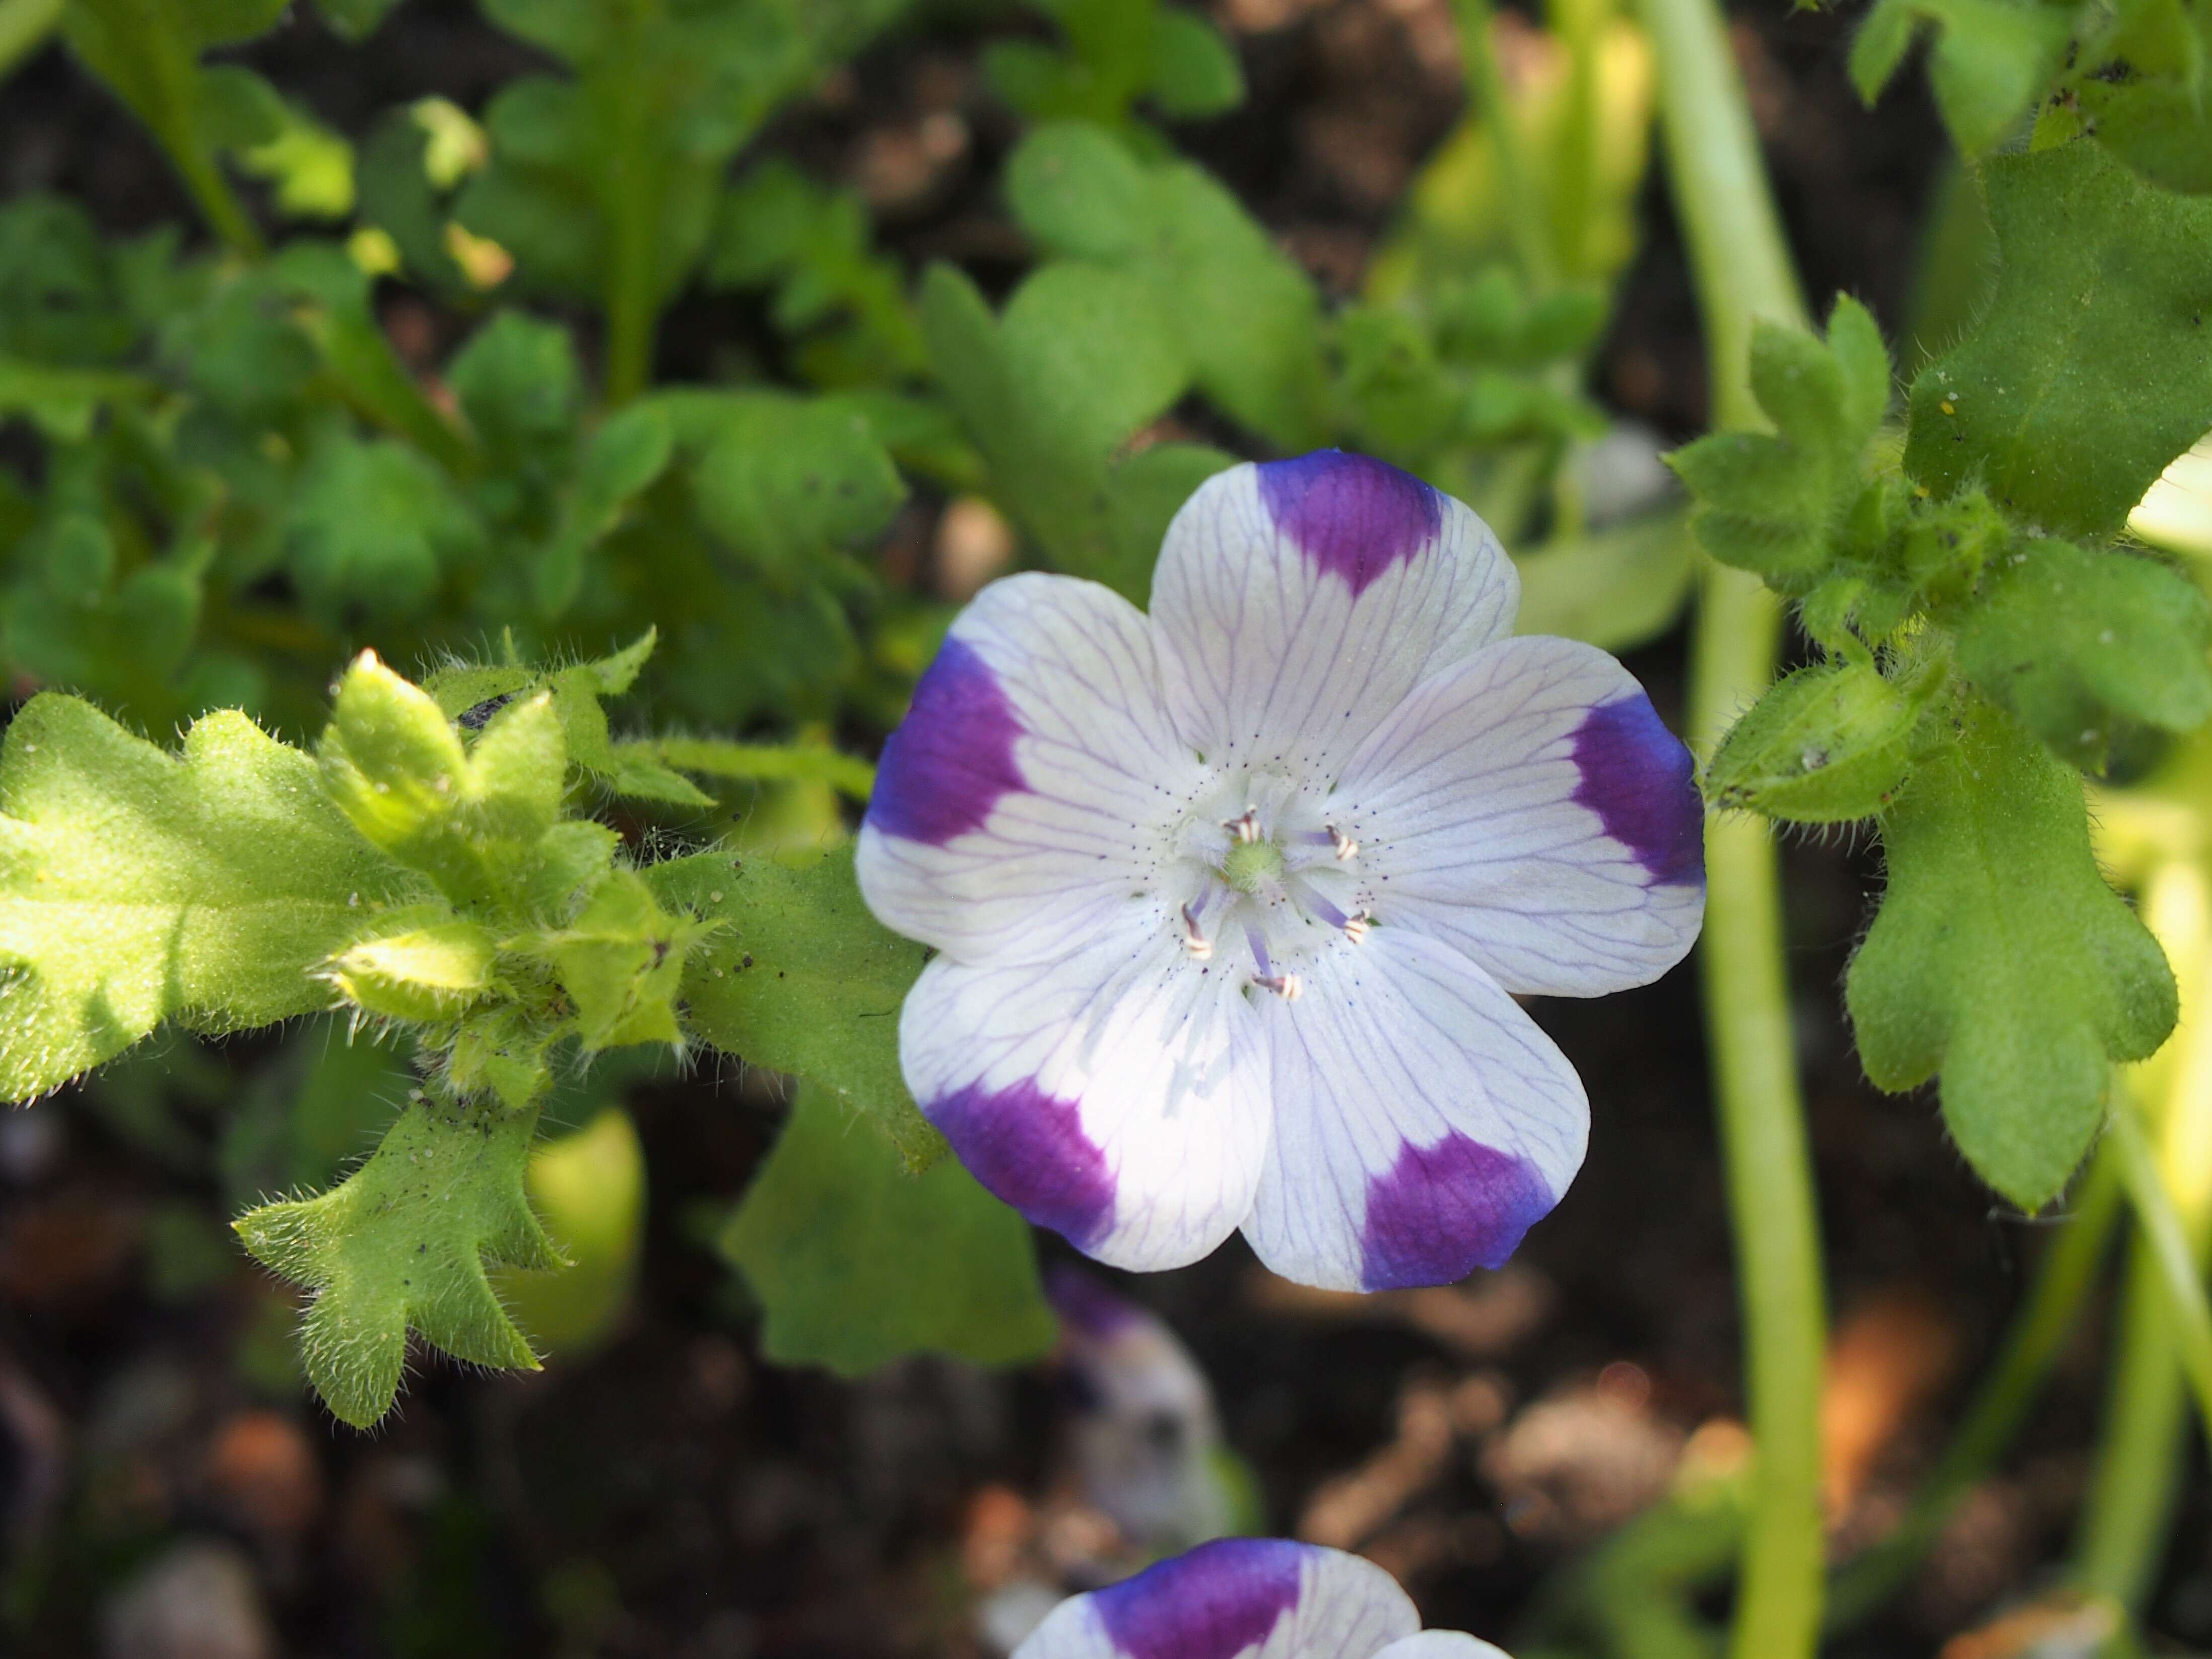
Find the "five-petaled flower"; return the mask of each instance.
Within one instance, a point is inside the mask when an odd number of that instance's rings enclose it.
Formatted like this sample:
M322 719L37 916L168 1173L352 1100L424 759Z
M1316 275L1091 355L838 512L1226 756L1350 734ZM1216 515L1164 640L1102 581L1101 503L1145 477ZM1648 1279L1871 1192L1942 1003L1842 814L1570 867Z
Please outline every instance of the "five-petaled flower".
M1272 1539L1219 1540L1164 1561L1121 1583L1063 1601L1017 1647L1012 1659L1508 1659L1499 1649L1462 1632L1421 1630L1419 1615L1407 1595L1383 1569L1363 1559L1329 1548Z
M1168 529L1147 614L1099 585L1060 575L1023 574L989 586L958 617L885 750L857 854L863 895L886 924L937 949L902 1009L901 1061L915 1097L969 1170L1002 1200L1106 1263L1149 1271L1194 1261L1240 1226L1269 1268L1309 1285L1361 1290L1448 1282L1503 1261L1565 1191L1584 1157L1589 1105L1577 1073L1512 994L1594 995L1650 981L1686 953L1703 917L1701 816L1689 756L1620 664L1595 647L1553 637L1512 637L1518 575L1486 527L1466 507L1383 463L1332 451L1221 473L1194 494Z

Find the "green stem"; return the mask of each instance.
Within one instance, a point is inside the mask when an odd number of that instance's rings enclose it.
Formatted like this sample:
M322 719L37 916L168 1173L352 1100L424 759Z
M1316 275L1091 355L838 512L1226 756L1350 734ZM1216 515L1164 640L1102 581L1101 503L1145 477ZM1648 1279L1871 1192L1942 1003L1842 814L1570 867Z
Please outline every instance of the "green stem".
M1709 895L1702 949L1706 1014L1745 1327L1749 1416L1758 1452L1730 1650L1740 1659L1794 1659L1814 1653L1820 1625L1824 1571L1818 1417L1826 1318L1814 1190L1792 1042L1776 850L1764 824L1751 817L1713 817L1707 824ZM1741 428L1759 421L1748 386L1749 341L1755 317L1802 325L1805 313L1764 172L1742 86L1716 0L1641 0L1640 12L1654 46L1674 202L1685 231L1707 336L1715 425ZM1771 684L1780 641L1782 606L1753 577L1707 562L1692 648L1692 744L1708 755L1727 726Z
M2108 1152L2094 1164L2069 1220L2042 1257L2026 1300L2014 1316L1996 1358L1942 1457L1920 1486L1902 1520L1887 1536L1845 1565L1831 1581L1826 1626L1831 1633L1847 1629L1885 1603L1911 1577L1932 1549L1958 1500L1985 1475L2014 1440L2049 1377L2102 1262L2119 1212L2120 1188L2117 1163Z
M2185 1217L2173 1202L2135 1110L2123 1103L2112 1114L2108 1132L2118 1150L2123 1181L2148 1253L2147 1265L2164 1308L2152 1321L2168 1339L2209 1432L2212 1434L2212 1306L2208 1306L2199 1259L2205 1220L2201 1211ZM2185 1100L2175 1104L2185 1112L2192 1105Z
M1532 286L1542 291L1557 285L1558 262L1548 236L1550 222L1530 173L1495 46L1494 14L1489 0L1451 0L1458 31L1468 100L1473 113L1488 127L1495 150L1510 230L1526 276Z

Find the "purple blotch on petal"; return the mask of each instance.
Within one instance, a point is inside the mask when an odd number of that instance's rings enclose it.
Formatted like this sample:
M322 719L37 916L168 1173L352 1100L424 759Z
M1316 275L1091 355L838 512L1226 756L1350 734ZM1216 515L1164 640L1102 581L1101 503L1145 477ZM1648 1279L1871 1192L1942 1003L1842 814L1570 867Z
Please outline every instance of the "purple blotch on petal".
M1115 1649L1129 1659L1227 1659L1264 1641L1299 1601L1301 1565L1313 1547L1282 1540L1240 1538L1215 1540L1156 1565L1127 1580L1092 1594L1092 1606Z
M1591 708L1573 736L1573 758L1582 775L1572 799L1598 814L1607 836L1628 848L1657 884L1702 885L1705 879L1702 805L1693 781L1694 761L1686 747L1661 722L1648 698L1638 693Z
M939 845L981 826L1001 795L1027 787L1012 750L1022 729L996 677L971 646L950 636L917 684L907 717L884 744L866 818L884 833Z
M1363 1243L1363 1288L1370 1291L1450 1284L1479 1267L1498 1268L1508 1260L1529 1227L1553 1207L1555 1198L1542 1176L1526 1161L1454 1132L1431 1146L1405 1146L1389 1172L1369 1181Z
M1355 597L1398 561L1408 559L1441 534L1443 500L1433 488L1407 472L1368 457L1331 449L1258 466L1260 495L1278 529L1322 569L1341 576Z
M1149 1326L1152 1317L1144 1310L1107 1288L1094 1277L1066 1263L1058 1263L1048 1269L1045 1276L1046 1296L1064 1323L1082 1336L1098 1341L1108 1341L1127 1330Z
M1054 1097L1027 1080L994 1092L975 1084L922 1107L925 1115L945 1137L966 1169L988 1190L1033 1223L1058 1231L1080 1249L1095 1243L1111 1225L1115 1189L1103 1153L1083 1133L1078 1103Z

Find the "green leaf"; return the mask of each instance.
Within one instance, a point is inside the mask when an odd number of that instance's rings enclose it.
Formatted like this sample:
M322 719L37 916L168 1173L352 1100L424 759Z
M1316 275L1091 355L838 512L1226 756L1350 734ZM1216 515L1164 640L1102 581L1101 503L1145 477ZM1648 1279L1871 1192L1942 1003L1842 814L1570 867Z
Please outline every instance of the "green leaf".
M31 193L0 206L0 352L41 364L87 368L112 362L131 347L139 331L126 306L107 250L80 204L64 198Z
M514 310L501 310L473 335L447 368L447 383L489 453L508 468L532 465L544 470L566 461L582 396L582 374L568 330Z
M2154 938L2100 876L2092 854L2080 780L1997 709L1972 698L1960 711L1959 737L1920 761L1883 824L1889 878L1880 914L1846 975L1846 1000L1866 1073L1882 1089L1903 1091L1940 1074L1944 1119L1962 1153L1987 1182L2031 1211L2059 1193L2100 1126L2113 1061L2144 1058L2162 1042L2176 1019L2175 982Z
M1521 604L1515 625L1517 633L1576 638L1614 652L1640 645L1665 632L1680 616L1696 577L1696 546L1684 511L1675 508L1571 538L1555 538L1516 562L1521 579Z
M1018 218L1047 252L1127 272L1153 287L1157 315L1171 332L1198 387L1232 417L1285 448L1311 448L1328 436L1319 297L1309 276L1279 250L1230 191L1200 169L1181 161L1147 166L1110 133L1084 123L1060 123L1033 131L1009 161L1006 189Z
M453 1358L481 1365L538 1370L538 1360L487 1282L486 1263L546 1268L560 1261L524 1197L524 1176L537 1114L418 1102L407 1108L368 1163L332 1191L313 1199L266 1205L249 1212L234 1224L249 1252L265 1267L314 1293L301 1333L301 1352L310 1381L336 1417L367 1429L384 1415L396 1398L410 1330Z
M1931 25L1938 36L1930 60L1930 78L1939 106L1957 146L1968 155L1980 155L2014 131L2056 75L2074 29L2073 9L2040 0L1879 0L1854 40L1850 63L1851 76L1863 100L1872 106L1898 68L1919 25Z
M316 0L317 8L337 33L349 42L359 42L373 33L398 3L399 0Z
M1927 701L1926 693L1886 678L1869 662L1844 660L1802 668L1777 683L1729 732L1709 763L1704 786L1708 798L1722 807L1753 810L1771 817L1802 823L1842 823L1882 813L1904 782Z
M1241 64L1234 47L1200 14L1177 7L1161 7L1154 18L1149 91L1162 112L1173 119L1198 119L1226 112L1244 101L1245 86Z
M821 1364L842 1376L859 1376L909 1352L939 1352L983 1364L1013 1364L1043 1354L1055 1339L1056 1325L1042 1298L1030 1231L1018 1216L982 1189L956 1160L945 1159L918 1176L908 1174L878 1136L855 1128L834 1093L810 1086L799 1091L782 1135L720 1237L721 1252L744 1273L764 1310L763 1352L780 1364Z
M669 737L618 745L616 754L623 761L670 767L703 776L753 782L824 782L856 801L865 805L872 790L876 769L866 761L825 746L801 744L739 744L723 740Z
M2012 517L2051 534L2100 537L2114 532L2164 469L2212 426L2212 203L2149 187L2094 143L1992 159L1985 172L1990 216L2002 254L1995 297L1973 335L1921 373L1911 389L1906 471L1941 495L1975 481Z
M532 1153L526 1180L526 1194L552 1244L568 1264L556 1270L503 1268L492 1274L493 1287L518 1327L558 1359L596 1351L614 1334L635 1281L642 1249L647 1194L645 1154L630 1117L618 1104L607 1104L574 1133L541 1142Z
M426 924L364 939L336 956L328 970L331 982L348 1001L371 1013L409 1022L432 1023L454 1019L473 1004L493 994L497 943L490 931L476 923L453 920L429 920Z
M2045 119L2069 118L2154 185L2201 196L2212 192L2212 100L2207 97L2208 76L2212 76L2212 8L2200 0L2132 0L2118 8L2112 26L2087 46L2067 81L2072 108L2055 98L2046 108Z
M2192 581L2154 561L2116 551L2092 552L2063 542L2029 540L2001 559L1958 625L1958 657L1960 672L2063 756L2083 766L2101 767L2116 717L2137 720L2174 732L2191 732L2212 716L2212 603Z
M126 1048L169 1018L215 1032L266 1024L328 1006L331 994L313 971L378 926L380 911L425 896L421 884L364 841L326 797L312 759L268 738L241 714L213 714L192 726L177 757L131 735L85 702L43 693L16 714L0 748L0 955L9 1016L0 1031L0 1094L18 1101L51 1089Z
M682 993L692 1025L713 1045L754 1064L800 1076L862 1117L896 1148L909 1169L925 1168L944 1152L944 1141L915 1108L901 1074L897 1048L898 1011L927 955L922 947L885 930L868 912L860 895L849 848L802 870L712 852L650 866L644 877L666 905L724 925L689 962Z
M302 468L282 526L291 568L310 606L334 620L351 616L398 617L416 613L428 604L446 568L482 545L482 526L440 470L416 451L392 440L363 441L338 434L319 447Z
M1142 603L1168 516L1202 477L1232 464L1232 458L1199 446L1158 443L1118 464L1115 456L1137 430L1165 412L1188 386L1188 369L1155 286L1141 278L1091 264L1059 262L1030 277L996 320L967 278L946 266L933 267L923 282L922 315L934 362L948 398L988 462L990 491L1042 545L1058 568L1106 582ZM1182 489L1166 513L1160 512L1164 485Z
M1707 550L1719 561L1753 571L1782 592L1802 595L1810 591L1840 556L1844 520L1863 490L1863 458L1889 401L1889 362L1873 320L1856 302L1844 295L1836 301L1826 340L1761 321L1754 324L1751 365L1752 387L1778 434L1723 432L1698 440L1667 458L1698 501L1692 526Z

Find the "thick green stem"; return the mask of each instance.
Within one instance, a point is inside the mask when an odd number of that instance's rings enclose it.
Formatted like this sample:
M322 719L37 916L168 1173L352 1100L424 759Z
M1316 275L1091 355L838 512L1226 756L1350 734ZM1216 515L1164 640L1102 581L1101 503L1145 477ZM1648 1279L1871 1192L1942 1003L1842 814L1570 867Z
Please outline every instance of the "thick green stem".
M1764 824L1747 817L1712 817L1707 826L1709 896L1702 948L1706 1014L1745 1325L1747 1405L1758 1453L1731 1646L1737 1659L1796 1659L1814 1653L1820 1623L1824 1573L1818 1416L1826 1319L1814 1190L1791 1036L1776 850ZM1759 421L1748 386L1749 343L1754 318L1802 325L1805 313L1767 185L1741 82L1716 0L1640 0L1659 70L1660 109L1676 210L1684 228L1706 329L1715 425L1746 427ZM1771 684L1780 641L1781 604L1749 574L1707 564L1692 642L1690 722L1693 745L1708 756L1725 728Z
M2202 868L2179 859L2154 870L2143 892L2143 910L2173 963L2183 1012L2177 1035L2153 1061L2130 1072L2111 1116L2107 1143L2133 1211L2136 1231L2097 1467L2076 1548L2076 1581L2083 1589L2140 1609L2165 1555L2178 1492L2189 1395L2193 1394L2208 1432L2212 1434L2212 1313L2203 1284L2205 1252L2212 1239L2212 1035L2201 1014L2212 983L2212 894Z
M2117 1164L2108 1152L2094 1166L2069 1220L2042 1257L2026 1300L2014 1316L1996 1358L1946 1451L1917 1490L1904 1517L1887 1537L1846 1565L1831 1582L1826 1625L1831 1632L1848 1628L1875 1610L1904 1585L1932 1549L1959 1499L1988 1473L2017 1437L2050 1376L2104 1259L2119 1211L2120 1189Z
M1538 289L1550 289L1557 282L1557 262L1550 238L1550 222L1530 173L1495 46L1494 14L1489 0L1451 0L1461 44L1468 98L1473 112L1488 127L1495 152L1510 230L1526 277Z

